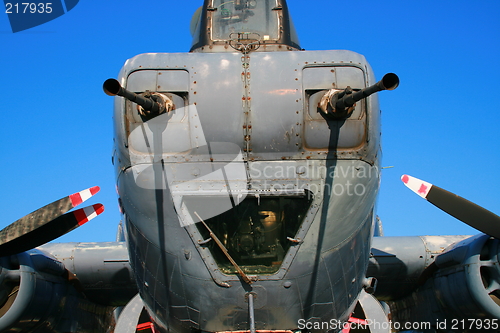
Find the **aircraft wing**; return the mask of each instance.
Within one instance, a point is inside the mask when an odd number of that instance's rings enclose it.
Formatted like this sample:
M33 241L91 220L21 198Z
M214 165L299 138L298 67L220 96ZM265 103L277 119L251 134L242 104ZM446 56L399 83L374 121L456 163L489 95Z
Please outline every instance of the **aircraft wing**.
M489 325L495 323L500 317L500 272L498 255L500 248L500 241L484 233L473 236L425 236L403 237L374 237L367 276L377 280L374 296L380 301L386 302L390 307L393 322L404 323L430 323L434 325L447 322L450 329L450 323L454 322L459 329L466 328L459 325L468 321L475 329L480 329L479 325Z
M500 217L489 211L465 199L434 185L404 174L402 181L415 193L449 214L483 232L474 236L426 236L404 237L373 237L371 256L366 276L374 278L378 281L373 295L379 300L386 302L390 307L392 321L398 323L421 323L430 326L426 329L458 330L462 331L488 329L497 331L500 327L498 321L500 317L500 264L499 260L500 246Z
M0 258L0 315L0 332L12 330L19 332L64 332L77 326L79 332L108 332L114 325L113 311L115 307L125 305L138 292L129 263L127 248L123 242L110 242L108 243L54 243L14 255Z
M100 203L76 210L71 210L100 191L98 187L91 187L58 200L39 209L16 221L0 231L0 332L110 332L115 325L114 313L115 307L124 306L137 294L137 289L130 265L128 252L125 242L45 244L91 220L105 209Z

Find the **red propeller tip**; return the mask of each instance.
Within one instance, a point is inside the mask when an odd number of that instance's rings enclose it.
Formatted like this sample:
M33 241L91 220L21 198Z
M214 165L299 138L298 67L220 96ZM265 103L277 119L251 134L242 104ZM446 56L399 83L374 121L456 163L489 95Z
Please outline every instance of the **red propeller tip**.
M408 175L402 175L401 179L406 186L414 192L423 198L427 198L427 196L433 185L429 183L419 179L413 177Z
M74 207L78 206L80 204L99 192L100 188L97 186L95 186L90 188L73 194L69 196L70 199L73 206Z
M96 204L94 205L79 209L73 212L78 224L78 225L82 225L94 218L100 214L104 211L104 206L101 204Z

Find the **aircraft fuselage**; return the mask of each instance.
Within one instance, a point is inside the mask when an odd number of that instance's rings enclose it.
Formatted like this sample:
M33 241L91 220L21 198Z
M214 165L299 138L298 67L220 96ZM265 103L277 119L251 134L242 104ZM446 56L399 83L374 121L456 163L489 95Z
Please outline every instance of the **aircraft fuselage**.
M130 259L142 298L149 313L161 328L176 331L232 331L249 329L249 295L253 295L256 329L298 329L299 319L311 322L348 319L363 284L370 251L374 204L379 186L380 130L378 99L373 95L357 103L352 115L347 119L335 120L323 116L317 107L321 98L328 89L361 89L375 83L373 72L363 56L349 51L304 51L260 52L245 53L239 52L217 53L141 54L127 61L119 76L120 85L133 92L155 91L163 93L173 101L174 110L145 121L138 114L135 104L118 97L115 101L115 149L113 158L116 169L118 189L126 226ZM242 275L214 239L213 234L223 246L242 271Z

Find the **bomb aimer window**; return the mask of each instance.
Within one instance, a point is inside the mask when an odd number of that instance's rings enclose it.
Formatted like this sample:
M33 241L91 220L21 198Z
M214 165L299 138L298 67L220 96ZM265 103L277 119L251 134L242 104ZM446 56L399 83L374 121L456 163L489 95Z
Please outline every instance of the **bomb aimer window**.
M281 266L287 252L290 248L312 202L313 197L311 193L307 192L302 196L255 197L249 196L232 209L205 221L209 228L217 237L232 258L246 274L263 274L268 275L276 273ZM201 222L196 225L203 238L208 240L205 245L211 252L221 272L225 274L237 274L235 267L212 239L206 227ZM218 198L210 197L193 196L184 198L187 209L191 212L200 207L217 203Z

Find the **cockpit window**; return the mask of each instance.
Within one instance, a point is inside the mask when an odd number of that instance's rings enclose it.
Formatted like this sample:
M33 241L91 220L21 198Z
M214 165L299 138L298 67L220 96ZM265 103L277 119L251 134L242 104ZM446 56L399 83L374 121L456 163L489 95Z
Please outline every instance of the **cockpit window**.
M295 237L304 219L313 199L312 194L308 192L302 197L248 197L232 209L205 221L208 227L217 237L224 246L231 257L246 274L273 274L279 270L287 252L292 244L297 241ZM206 244L222 272L226 274L237 274L237 271L215 241L211 240L209 231L201 222L196 225L203 238L209 240ZM185 199L188 207L198 207L200 200L204 200L205 206L210 198L193 197Z
M279 33L279 23L278 14L276 10L277 4L276 0L236 0L232 1L222 0L214 0L213 6L214 8L212 34L212 40L227 40L236 38L238 34L246 33L257 34L260 40L277 40L280 38Z

